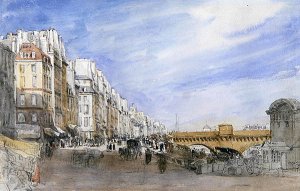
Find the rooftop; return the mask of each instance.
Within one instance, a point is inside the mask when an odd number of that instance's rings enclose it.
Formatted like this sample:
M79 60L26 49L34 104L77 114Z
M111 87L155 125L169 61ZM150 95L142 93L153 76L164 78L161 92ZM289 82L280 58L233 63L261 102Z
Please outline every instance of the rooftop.
M46 62L50 63L50 57L46 54L40 49L35 45L31 43L23 43L19 52L16 57L16 60L42 60Z

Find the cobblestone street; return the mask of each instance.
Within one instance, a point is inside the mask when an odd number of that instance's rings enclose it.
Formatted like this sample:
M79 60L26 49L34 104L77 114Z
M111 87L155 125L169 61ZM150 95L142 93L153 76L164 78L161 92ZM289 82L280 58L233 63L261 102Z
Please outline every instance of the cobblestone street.
M248 177L230 177L210 175L197 175L193 172L168 163L167 171L163 174L159 173L156 162L154 158L150 164L146 166L144 164L144 155L140 158L134 161L122 161L116 152L104 152L104 158L100 159L99 164L94 168L77 167L72 165L71 160L72 150L57 150L52 159L46 161L42 164L41 175L41 184L34 190L48 190L52 191L63 190L168 190L172 191L191 190L205 190L209 191L216 190L226 190L230 191L247 190L251 191L260 190L283 190L296 191L300 190L300 177L295 176L285 177L268 176Z

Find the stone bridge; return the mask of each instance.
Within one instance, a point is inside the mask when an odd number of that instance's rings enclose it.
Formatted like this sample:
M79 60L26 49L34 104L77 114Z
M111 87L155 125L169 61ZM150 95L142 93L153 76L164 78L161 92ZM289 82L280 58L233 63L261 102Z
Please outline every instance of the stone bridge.
M241 154L245 151L250 147L256 145L263 144L266 140L270 140L271 138L270 130L241 130L233 131L232 125L226 124L220 124L218 130L202 132L175 132L171 134L172 139L175 144L180 145L190 146L195 145L201 145L205 146L211 150L215 151L219 149L231 149Z

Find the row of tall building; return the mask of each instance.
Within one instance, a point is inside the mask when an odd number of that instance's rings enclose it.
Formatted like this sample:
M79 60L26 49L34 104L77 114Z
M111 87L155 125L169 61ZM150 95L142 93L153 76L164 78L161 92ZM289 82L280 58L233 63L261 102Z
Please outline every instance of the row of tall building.
M79 136L84 139L107 138L130 138L145 137L155 134L166 134L166 128L162 123L137 110L133 104L129 105L127 100L120 95L111 85L101 70L98 69L96 63L89 59L84 59L68 60L62 39L55 29L37 31L27 31L19 30L15 33L10 33L0 39L1 44L0 49L1 60L0 67L0 88L6 91L0 91L1 98L0 105L0 120L1 131L12 136L25 139L42 139L46 136Z

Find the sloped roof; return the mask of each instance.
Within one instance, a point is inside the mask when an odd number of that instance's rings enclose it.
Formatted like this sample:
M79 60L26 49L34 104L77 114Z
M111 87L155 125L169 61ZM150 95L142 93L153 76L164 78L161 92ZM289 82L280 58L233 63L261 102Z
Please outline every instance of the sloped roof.
M47 62L50 62L50 57L46 54L40 49L35 45L31 43L23 43L20 50L17 55L16 58L16 60L44 60L45 56L47 58ZM32 52L35 52L35 56L33 59ZM25 56L26 53L29 56Z

